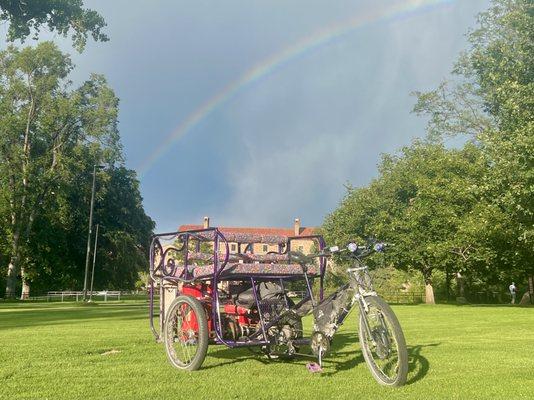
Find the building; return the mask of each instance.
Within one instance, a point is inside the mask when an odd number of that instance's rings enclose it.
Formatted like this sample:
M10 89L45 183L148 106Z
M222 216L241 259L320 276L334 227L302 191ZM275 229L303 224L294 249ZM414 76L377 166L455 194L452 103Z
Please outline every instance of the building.
M252 227L232 227L216 226L224 236L225 233L236 234L252 234L263 235L282 236L289 237L308 236L316 234L317 230L315 227L302 227L299 218L295 218L293 228ZM242 253L249 252L260 255L270 252L279 252L278 244L256 243L252 244L244 243L229 242L230 253ZM300 251L306 254L312 252L316 246L316 242L312 239L293 239L291 242L291 251ZM203 225L183 225L178 228L179 231L183 231L201 229L205 229L210 227L210 217L204 217Z

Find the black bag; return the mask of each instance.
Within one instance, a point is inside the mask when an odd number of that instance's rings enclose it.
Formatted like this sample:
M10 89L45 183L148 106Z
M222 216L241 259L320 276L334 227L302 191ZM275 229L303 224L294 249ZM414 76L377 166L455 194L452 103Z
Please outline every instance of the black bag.
M280 300L284 299L285 293L281 286L276 282L265 281L259 284L257 288L259 300ZM252 286L251 288L250 284L248 288L240 292L237 296L236 301L239 305L249 308L255 305L255 301Z
M354 291L348 288L333 294L324 300L313 310L314 320L314 331L324 333L327 337L332 337L337 328L337 320L343 310L349 310L351 305L353 295Z

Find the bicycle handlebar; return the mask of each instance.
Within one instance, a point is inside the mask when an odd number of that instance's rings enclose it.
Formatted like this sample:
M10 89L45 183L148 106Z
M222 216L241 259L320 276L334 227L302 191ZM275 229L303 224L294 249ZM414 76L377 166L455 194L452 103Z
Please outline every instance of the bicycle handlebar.
M364 245L358 245L355 243L350 243L344 248L340 249L339 246L334 246L324 249L320 252L307 255L298 251L289 251L288 255L290 259L292 258L299 263L306 264L313 261L314 258L323 257L330 257L335 254L340 254L348 253L348 256L352 258L363 258L368 256L375 252L384 252L387 247L391 247L395 245L382 242L377 242Z

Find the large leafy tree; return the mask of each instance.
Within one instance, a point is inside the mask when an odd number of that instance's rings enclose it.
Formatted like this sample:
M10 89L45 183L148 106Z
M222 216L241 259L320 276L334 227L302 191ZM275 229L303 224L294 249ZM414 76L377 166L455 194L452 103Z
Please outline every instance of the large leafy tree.
M495 0L489 10L479 15L479 26L468 35L471 46L459 59L453 71L454 79L427 93L416 93L419 99L413 111L429 116L428 143L417 143L405 149L398 155L385 157L380 167L380 176L367 187L350 191L338 209L325 220L325 232L333 239L350 239L351 234L362 237L375 235L398 244L393 251L397 267L418 269L423 274L427 287L427 301L432 301L432 271L439 269L465 277L474 282L478 280L493 283L534 272L534 105L534 5L531 0ZM448 150L441 144L444 138L462 135L468 144L457 150Z
M453 273L457 263L456 251L461 249L476 252L478 248L475 238L467 231L459 234L466 218L472 216L477 199L473 187L473 182L484 169L477 147L469 146L461 150L447 149L442 145L416 141L412 146L404 148L398 155L385 156L379 168L381 175L366 188L350 190L340 207L327 217L323 228L329 241L338 242L375 237L395 244L389 255L395 267L420 271L425 281L427 303L435 303L432 277L435 270Z
M133 289L138 278L138 273L143 270L147 271L148 249L149 240L154 228L154 223L144 212L135 172L122 167L117 167L105 172L108 176L101 190L101 199L94 219L100 224L102 235L102 240L98 259L100 271L95 280L96 287L108 287L118 289L128 288Z
M69 168L70 172L68 178L63 181L62 186L53 197L46 211L37 220L30 245L32 250L28 270L28 275L34 291L43 292L50 290L64 290L82 287L84 279L84 268L87 234L88 206L90 198L92 165L100 158L97 150L81 146L76 150L78 161ZM97 172L97 181L94 223L99 225L99 232L94 289L133 289L139 271L147 269L147 246L154 227L153 221L145 215L135 173L119 165Z
M479 26L468 35L471 46L459 59L453 72L455 84L443 84L436 90L426 93L418 93L418 102L414 111L430 116L429 131L438 139L444 136L465 135L479 146L488 166L487 172L479 181L480 196L490 204L485 213L486 219L494 221L493 225L503 227L502 243L506 243L507 249L502 249L501 255L502 263L516 271L520 270L533 274L534 254L534 42L534 3L530 0L496 0L488 10L479 16Z
M52 42L44 42L33 48L29 47L21 50L11 46L0 54L0 192L4 197L0 203L7 205L8 213L9 261L7 275L6 296L14 297L17 277L21 272L25 292L29 291L25 277L25 268L30 257L28 244L32 235L36 218L46 208L55 192L69 173L69 167L78 160L75 150L84 145L102 148L100 161L111 165L120 160L120 147L117 125L118 100L102 76L94 75L78 89L70 90L68 76L73 66L68 56L59 51Z
M17 39L24 40L33 33L36 38L41 27L46 26L50 31L54 31L66 37L71 31L74 46L79 50L83 49L86 43L88 35L92 36L95 41L105 41L109 39L102 30L106 25L103 17L94 10L84 9L82 0L0 0L0 20L6 20L9 24L7 40L12 41Z

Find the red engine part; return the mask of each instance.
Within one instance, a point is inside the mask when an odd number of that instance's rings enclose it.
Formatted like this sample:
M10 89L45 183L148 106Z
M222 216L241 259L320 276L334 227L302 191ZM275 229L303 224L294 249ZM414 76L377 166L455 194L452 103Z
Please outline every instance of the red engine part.
M245 325L247 326L254 322L253 319L252 311L248 308L232 304L224 304L224 310L227 315L233 315L237 317L236 320L239 325Z
M182 331L185 332L189 330L193 330L194 332L198 332L198 321L194 312L186 312L187 310L188 305L184 304L182 306L182 313L185 313L184 318L182 322Z
M196 298L201 301L208 297L211 297L212 291L211 286L204 283L199 283L195 284L183 284L181 291L183 295L188 295Z
M208 327L208 331L212 333L213 327L213 322L211 316L211 298L212 290L211 286L203 282L202 283L192 284L183 284L181 290L181 294L190 296L195 298L201 302L204 307L205 312L207 319ZM194 314L191 314L191 318L184 321L183 326L184 329L189 328L194 330L195 332L198 331L198 322Z

